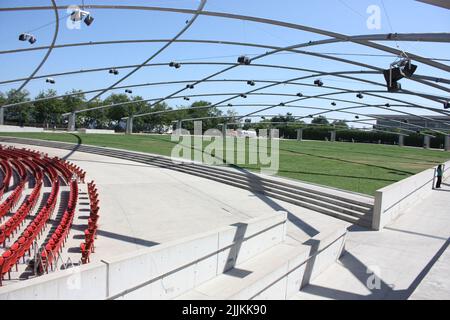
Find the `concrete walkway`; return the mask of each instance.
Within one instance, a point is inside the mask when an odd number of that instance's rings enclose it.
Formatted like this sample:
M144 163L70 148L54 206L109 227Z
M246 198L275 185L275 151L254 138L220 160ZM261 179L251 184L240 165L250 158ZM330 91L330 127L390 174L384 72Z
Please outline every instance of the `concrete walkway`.
M296 299L345 299L349 300L372 299L450 299L450 253L448 248L450 232L450 185L448 180L441 190L436 190L427 198L414 207L409 209L395 221L380 232L374 232L352 227L348 235L345 253L337 263L322 274L293 298Z

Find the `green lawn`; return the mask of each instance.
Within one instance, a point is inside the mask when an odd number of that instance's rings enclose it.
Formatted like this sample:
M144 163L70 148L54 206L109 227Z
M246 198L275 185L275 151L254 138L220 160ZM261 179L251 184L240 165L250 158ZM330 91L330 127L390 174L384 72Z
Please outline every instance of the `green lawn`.
M280 166L279 175L286 177L372 195L376 190L450 159L450 154L442 151L393 146L313 141L280 141ZM13 136L76 143L80 142L84 144L116 148L164 155L170 156L175 143L170 141L170 136L146 135L116 135L49 133L0 133L3 136ZM258 169L255 165L245 165L241 167L252 169Z

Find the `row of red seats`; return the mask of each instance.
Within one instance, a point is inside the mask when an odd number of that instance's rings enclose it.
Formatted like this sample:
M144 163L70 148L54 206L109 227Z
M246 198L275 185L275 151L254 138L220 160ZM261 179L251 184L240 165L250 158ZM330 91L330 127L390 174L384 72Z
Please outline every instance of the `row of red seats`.
M88 193L90 201L90 216L88 220L88 228L84 230L85 238L85 242L80 244L80 249L82 253L82 263L85 264L90 262L90 254L94 252L94 240L96 239L96 235L98 226L97 222L99 217L99 202L97 189L93 180L92 182L88 183Z
M79 167L73 164L68 161L63 161L62 163L66 168L72 172L77 175L78 179L83 183L85 182L85 178L86 172Z
M52 189L49 197L44 206L35 217L28 225L16 242L6 251L0 257L0 287L1 285L1 281L6 273L10 276L11 268L15 265L17 271L17 265L21 257L23 259L27 251L30 256L31 254L30 249L34 242L42 233L46 226L47 222L53 214L56 204L59 191L59 182L52 167L47 167L46 170L50 171L50 176L52 176Z
M11 179L12 175L12 171L10 165L8 161L3 159L0 159L0 166L3 172L3 178L1 182L0 189L0 199L1 199L4 193L8 191L8 189Z
M39 197L43 182L43 174L40 168L35 164L31 161L27 159L22 159L22 162L26 164L32 172L35 180L35 185L31 193L28 198L22 204L12 217L10 217L6 223L0 226L0 243L5 244L6 239L10 240L9 239L19 227L23 224L26 217L31 213L35 206Z
M78 185L76 180L72 180L70 184L70 190L68 206L63 215L56 230L52 234L50 238L44 246L43 245L44 249L41 254L41 259L42 263L41 265L40 272L44 271L48 272L48 266L53 267L53 263L58 257L68 237L75 213L76 206L78 197Z

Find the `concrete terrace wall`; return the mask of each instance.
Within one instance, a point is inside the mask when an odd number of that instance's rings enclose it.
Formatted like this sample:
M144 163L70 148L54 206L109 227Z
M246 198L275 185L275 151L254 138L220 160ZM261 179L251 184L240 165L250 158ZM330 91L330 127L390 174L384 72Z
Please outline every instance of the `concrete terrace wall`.
M9 126L11 125L0 125L0 132L43 132L44 130L43 128L31 127Z
M79 129L78 132L88 134L115 134L115 132L114 130L100 129L86 129L82 128L84 129Z
M435 172L436 168L431 168L413 176L378 190L375 193L375 202L372 226L373 230L381 230L388 224L402 214L402 212L412 205L429 195L433 188ZM450 161L445 163L444 179L450 178Z
M100 262L73 268L46 275L0 288L0 300L15 299L109 299L113 298L138 299L171 299L214 277L276 245L284 241L286 232L287 213L281 212L277 214L272 213L268 215L206 233L131 253L128 255L109 259L105 259Z

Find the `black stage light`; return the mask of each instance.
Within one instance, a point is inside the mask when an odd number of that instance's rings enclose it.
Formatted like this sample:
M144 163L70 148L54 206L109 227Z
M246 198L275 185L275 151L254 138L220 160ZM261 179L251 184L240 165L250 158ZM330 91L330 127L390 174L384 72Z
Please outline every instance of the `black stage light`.
M249 65L251 63L250 58L249 58L245 56L239 56L237 62L240 64L245 65Z
M314 84L320 87L323 86L323 82L319 79L318 79L314 81Z
M390 108L390 104L388 102L387 104L386 102L385 107Z
M303 94L301 93L297 93L298 98L299 97L303 97Z
M447 102L444 102L444 109L450 109L450 105L449 101L445 101Z
M28 35L24 33L23 33L19 35L19 40L22 41L27 41L28 39Z
M247 95L245 94L240 94L240 97L245 98L247 98Z
M402 120L402 122L408 124L410 122L407 120Z
M46 84L47 83L55 84L55 80L52 78L47 78L46 80Z
M355 119L359 119L360 117L359 116L355 116Z
M189 84L185 87L188 89L194 89L194 85L190 84Z
M119 73L120 72L116 69L110 69L109 72L111 74L118 75Z
M284 104L283 102L278 105L284 107L285 106L285 102Z
M247 81L247 84L251 86L255 86L255 82L253 81Z
M183 99L187 101L191 100L190 99L189 97L184 97Z
M128 89L126 89L125 92L131 94L132 94L132 90Z
M332 102L331 104L332 106L336 106L337 105L336 102Z
M234 106L230 103L226 106L230 107Z
M357 96L357 98L362 99L363 99L363 97L362 93L358 93Z
M30 44L34 44L37 40L34 36L30 36L29 40L28 40Z

